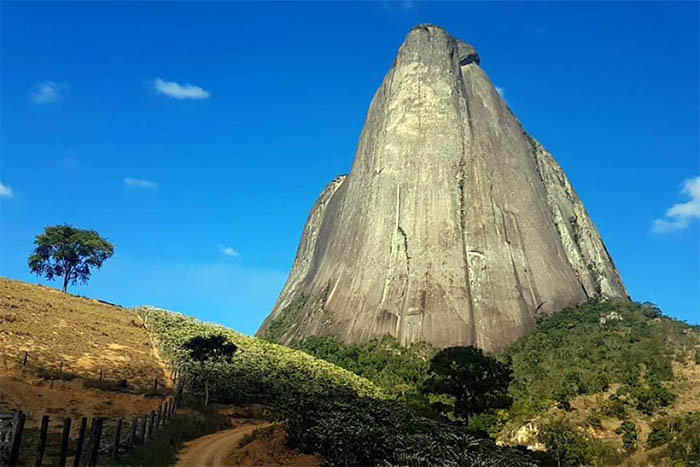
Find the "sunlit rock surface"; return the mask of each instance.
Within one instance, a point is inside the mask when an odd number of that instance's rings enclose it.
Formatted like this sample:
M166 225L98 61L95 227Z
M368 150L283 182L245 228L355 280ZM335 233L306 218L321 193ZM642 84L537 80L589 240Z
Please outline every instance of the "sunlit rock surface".
M472 344L488 350L499 350L533 328L536 315L547 314L592 298L628 296L598 232L560 167L543 147L524 131L480 66L480 59L473 47L454 38L438 26L422 25L411 30L371 103L350 174L333 180L324 190L310 213L290 276L274 308L258 332L283 343L313 335L333 336L352 343L390 334L404 344L424 340L440 347Z

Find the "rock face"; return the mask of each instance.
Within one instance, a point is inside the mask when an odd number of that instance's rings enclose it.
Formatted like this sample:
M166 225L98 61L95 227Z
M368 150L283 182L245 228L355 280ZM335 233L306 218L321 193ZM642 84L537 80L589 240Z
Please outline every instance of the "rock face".
M422 340L438 346L473 345L489 350L499 350L533 328L535 317L590 299L628 296L618 273L596 229L561 168L544 148L527 134L480 67L480 59L474 48L432 25L414 27L402 45L392 67L372 100L350 174L337 178L324 189L310 213L290 276L273 310L257 333L285 344L312 335L329 335L351 343L391 334L405 345Z

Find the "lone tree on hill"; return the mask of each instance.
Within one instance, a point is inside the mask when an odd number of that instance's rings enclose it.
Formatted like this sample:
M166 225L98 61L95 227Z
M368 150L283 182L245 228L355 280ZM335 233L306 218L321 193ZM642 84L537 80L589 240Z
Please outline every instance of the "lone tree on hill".
M183 348L188 351L191 359L199 365L200 375L204 382L205 392L204 406L207 407L209 400L209 389L213 366L218 363L230 363L238 347L232 343L223 335L212 335L207 337L201 336L197 336L193 337L183 344Z
M451 410L454 415L468 420L470 416L484 410L495 408L507 408L513 402L507 394L508 387L512 377L510 367L485 354L480 348L470 347L453 347L444 349L435 355L431 361L429 371L429 376L423 388L424 392L436 394L446 394L455 398L454 408L444 405L437 407L443 411Z
M57 277L63 277L63 285L62 292L66 292L68 284L87 283L91 273L91 268L100 268L105 260L111 257L114 249L113 245L103 238L97 232L90 230L82 230L66 224L54 226L47 226L42 234L37 235L34 242L36 246L33 252L28 259L28 265L32 273L45 276L49 281Z

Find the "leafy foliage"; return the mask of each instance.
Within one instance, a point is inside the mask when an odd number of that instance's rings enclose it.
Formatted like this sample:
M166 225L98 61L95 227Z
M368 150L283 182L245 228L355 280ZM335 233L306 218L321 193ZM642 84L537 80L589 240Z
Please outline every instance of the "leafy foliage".
M556 462L558 466L567 465L586 465L591 462L587 453L587 444L584 438L572 428L570 424L563 418L559 418L541 427L538 433L538 438L545 446Z
M226 337L222 335L213 335L209 336L195 336L191 338L183 344L183 348L187 350L194 361L199 362L203 362L220 360L224 360L230 362L234 355L237 349L236 345L228 341Z
M647 439L648 448L658 448L653 456L650 456L650 460L654 461L665 458L675 461L685 461L689 465L700 465L700 412L688 412L683 415L665 417L654 422L651 426L652 430Z
M623 421L622 425L615 432L622 435L623 447L625 451L630 452L636 449L637 443L637 428L634 422L628 421Z
M507 393L515 400L511 410L484 410L468 418L468 429L473 433L487 433L495 438L503 430L517 429L526 421L541 417L552 422L548 412L556 406L564 410L561 424L554 427L562 430L568 426L573 442L561 459L562 465L575 465L579 462L600 465L617 465L628 455L621 448L623 444L630 449L636 441L630 429L619 432L619 441L603 440L575 430L567 419L582 421L570 403L575 396L607 393L601 406L583 422L595 430L605 431L603 418L616 418L622 422L657 416L677 398L671 390L672 361L686 354L700 358L700 342L698 328L664 317L654 304L637 304L626 301L606 301L573 307L539 321L536 331L518 340L500 359L504 364L512 362L513 378ZM420 397L420 388L425 388L429 377L430 359L437 351L426 344L403 348L394 339L387 337L364 344L345 345L332 339L316 337L292 344L298 348L364 376L386 389L388 395L416 407L424 406L426 396ZM454 396L437 398L434 394L427 394L434 406L449 412L456 402ZM691 442L682 447L674 446L681 460L692 451ZM544 463L556 462L551 458Z
M223 327L201 323L191 318L151 308L140 308L147 324L157 337L163 355L184 371L191 371L198 367L183 344L196 336L222 335L241 350L230 362L216 362L210 366L212 399L227 403L263 403L273 408L286 421L289 444L303 451L321 453L330 465L443 465L450 466L473 465L534 465L529 457L515 450L497 448L491 440L476 437L463 428L441 418L425 416L396 401L388 400L385 393L369 381L341 368L302 352L236 333ZM189 390L197 394L202 390L196 379L191 378Z
M272 342L280 342L286 331L290 330L296 319L296 318L308 301L308 297L302 294L297 297L288 305L280 311L280 313L272 319L268 327L263 330L260 335L260 338Z
M210 376L212 372L209 366L219 363L230 363L237 349L236 345L228 341L226 337L222 335L211 335L209 336L195 336L186 341L183 345L183 348L188 351L191 359L195 362L199 364L198 371L194 376L199 378L204 382L205 390L204 407L208 406L209 397Z
M325 360L370 380L381 388L392 398L415 402L423 397L419 391L427 378L430 361L437 349L426 343L415 343L406 348L399 344L397 340L389 336L380 339L375 339L363 344L344 344L329 337L310 337L302 341L295 342L291 346L316 357Z
M655 308L621 300L589 303L566 309L540 322L534 332L518 340L507 352L507 357L512 361L513 379L509 392L514 401L513 415L522 419L530 418L557 403L561 404L574 396L605 391L612 383L625 385L622 393L628 394L633 403L649 413L670 403L673 397L664 387L663 382L673 379L671 363L678 348L689 349L698 344L698 335L683 323L663 317L659 318ZM613 410L620 413L619 403Z
M28 265L32 273L45 276L49 281L57 277L63 277L63 292L66 292L68 284L86 283L90 277L92 268L100 268L105 260L111 257L113 253L113 245L103 238L97 232L90 230L82 230L66 224L54 226L47 226L42 234L37 235L34 242L36 246L33 252L28 259Z
M450 395L455 398L455 403L451 410L453 415L467 419L474 414L489 409L506 408L510 406L511 400L507 394L508 386L511 380L511 371L509 367L492 357L485 355L481 349L470 347L453 347L444 349L435 355L430 363L429 377L425 383L424 390L429 393Z

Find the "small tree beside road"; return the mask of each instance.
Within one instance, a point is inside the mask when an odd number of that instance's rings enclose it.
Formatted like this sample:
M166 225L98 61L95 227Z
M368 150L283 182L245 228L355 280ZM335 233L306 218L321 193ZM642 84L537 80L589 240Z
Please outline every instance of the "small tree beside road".
M184 349L188 351L191 359L198 365L201 379L203 380L205 392L204 405L206 407L209 401L209 392L211 373L210 368L219 363L230 363L234 355L238 348L223 335L212 335L207 337L199 336L195 336L183 344Z

